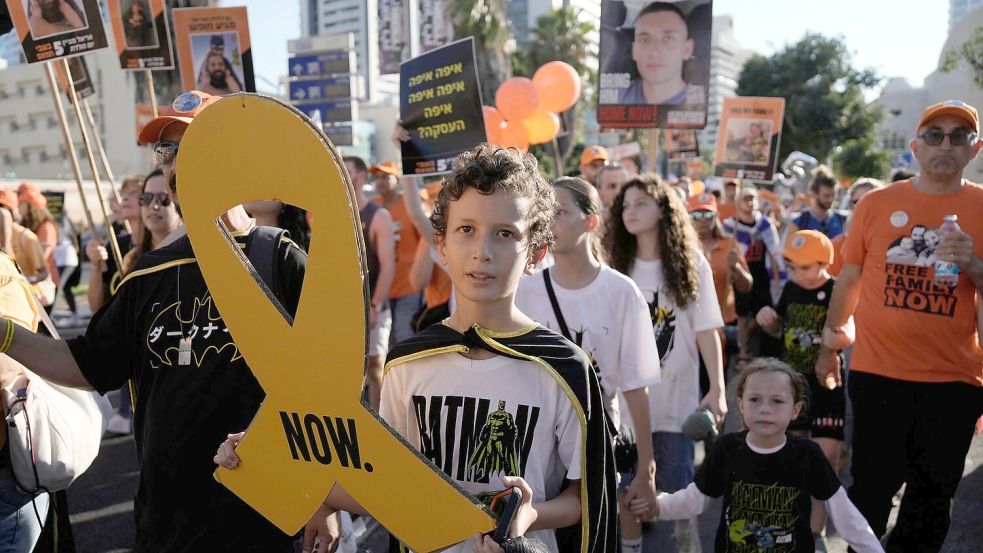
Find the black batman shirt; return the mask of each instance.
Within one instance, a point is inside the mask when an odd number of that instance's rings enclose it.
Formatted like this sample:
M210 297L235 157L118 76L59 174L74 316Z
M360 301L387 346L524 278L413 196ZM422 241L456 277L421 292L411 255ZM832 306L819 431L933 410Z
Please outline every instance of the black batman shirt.
M67 342L85 378L100 394L116 389L132 377L136 391L133 428L141 470L135 505L137 552L246 551L290 551L289 538L213 479L213 454L228 434L246 429L265 395L241 355L212 300L186 236L171 244L144 254L107 304L95 314L84 335ZM274 291L288 313L295 314L306 266L306 254L287 239L278 244L274 266L278 284ZM179 340L183 336L192 338L189 363L179 363ZM235 239L249 255L249 236L243 235Z

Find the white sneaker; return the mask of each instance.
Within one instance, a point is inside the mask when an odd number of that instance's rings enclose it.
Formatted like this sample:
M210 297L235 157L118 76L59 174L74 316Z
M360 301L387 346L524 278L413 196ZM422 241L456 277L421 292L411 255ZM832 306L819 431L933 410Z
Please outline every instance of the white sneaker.
M109 420L107 427L107 432L115 434L127 435L131 433L132 429L132 421L131 417L125 416L117 413Z

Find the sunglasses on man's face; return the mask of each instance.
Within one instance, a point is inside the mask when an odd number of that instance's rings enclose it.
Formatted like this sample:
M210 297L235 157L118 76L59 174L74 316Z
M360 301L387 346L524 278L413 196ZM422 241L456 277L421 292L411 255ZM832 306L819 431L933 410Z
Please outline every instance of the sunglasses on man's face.
M949 133L945 133L940 129L934 128L926 131L919 136L928 146L937 146L941 145L947 135L952 146L963 146L975 142L978 134L966 128L958 128Z
M169 194L165 192L157 193L145 193L147 192L139 194L139 203L141 206L148 207L152 205L155 201L162 207L168 207L171 203L171 198Z
M155 161L158 166L165 166L171 164L176 157L180 143L171 141L162 141L154 144L153 149L155 156Z
M712 219L716 217L717 213L712 211L695 211L691 213L691 217L695 220L708 220Z

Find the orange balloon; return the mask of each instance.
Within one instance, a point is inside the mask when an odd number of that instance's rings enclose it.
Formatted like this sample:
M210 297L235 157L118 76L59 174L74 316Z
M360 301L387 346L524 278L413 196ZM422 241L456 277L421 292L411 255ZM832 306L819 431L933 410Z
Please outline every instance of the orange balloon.
M505 81L498 89L495 96L495 104L498 110L506 120L519 122L527 118L535 111L539 104L538 95L535 87L530 79L522 77L514 77Z
M498 144L504 147L515 147L524 152L527 151L529 144L529 135L528 131L521 121L506 121L501 130L501 142Z
M562 61L553 61L545 64L536 71L532 80L539 95L539 105L549 111L559 113L571 108L579 99L582 88L582 84L580 76L572 66Z
M560 128L560 121L557 115L542 108L538 108L530 117L522 121L522 123L528 131L530 144L541 144L551 141L556 135Z
M486 133L488 142L494 144L500 144L501 140L501 130L504 120L500 113L494 107L488 106L482 106L482 110Z

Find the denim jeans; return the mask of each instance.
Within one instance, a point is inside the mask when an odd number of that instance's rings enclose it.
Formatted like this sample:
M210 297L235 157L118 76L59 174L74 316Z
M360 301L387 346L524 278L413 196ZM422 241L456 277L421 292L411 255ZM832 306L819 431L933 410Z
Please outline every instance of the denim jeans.
M43 522L47 517L49 498L47 494L43 493L35 498L32 505L31 496L18 490L13 478L10 468L0 469L0 553L18 553L31 551L40 536Z

